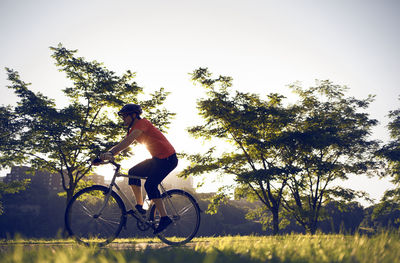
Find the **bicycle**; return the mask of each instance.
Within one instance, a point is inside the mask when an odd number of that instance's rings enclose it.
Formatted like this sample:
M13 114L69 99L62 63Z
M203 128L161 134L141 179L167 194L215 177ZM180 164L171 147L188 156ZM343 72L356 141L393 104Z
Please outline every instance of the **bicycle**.
M120 164L113 161L108 161L115 166L115 171L109 186L95 185L85 188L77 192L68 203L65 213L65 223L66 229L70 235L74 237L78 242L86 245L105 246L114 240L120 233L124 226L126 229L127 216L129 215L136 219L138 229L142 231L153 230L155 229L160 219L159 214L154 204L151 204L145 215L140 214L134 207L133 202L124 194L116 183L116 177L141 178L120 173ZM200 215L201 211L197 202L194 197L184 190L176 189L166 190L162 184L160 184L161 197L164 203L168 216L172 219L173 223L164 231L156 235L160 240L169 245L176 246L188 243L196 234L200 225ZM127 210L125 204L128 204L130 210Z

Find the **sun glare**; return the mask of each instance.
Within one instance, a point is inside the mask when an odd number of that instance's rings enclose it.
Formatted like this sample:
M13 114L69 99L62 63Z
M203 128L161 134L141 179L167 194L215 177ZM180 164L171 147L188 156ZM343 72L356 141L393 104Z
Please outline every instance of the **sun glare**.
M132 146L132 151L134 155L132 157L125 159L121 162L122 167L121 168L123 173L128 173L128 170L135 165L144 160L152 157L144 145L140 144L136 145ZM95 173L104 176L105 180L107 181L111 180L114 173L114 171L113 167L110 163L109 165L104 165L100 166L95 169Z
M138 143L138 144L130 146L132 147L133 156L124 160L121 162L123 169L130 169L131 167L144 160L147 159L151 158L151 156L145 145L141 144Z

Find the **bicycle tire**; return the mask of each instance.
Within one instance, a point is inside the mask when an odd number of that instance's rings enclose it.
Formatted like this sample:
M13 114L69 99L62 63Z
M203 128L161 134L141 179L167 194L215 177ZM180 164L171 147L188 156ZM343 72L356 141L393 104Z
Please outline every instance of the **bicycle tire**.
M118 194L113 191L112 192L105 208L100 216L96 216L96 214L104 204L105 194L109 192L109 188L101 185L95 185L81 190L72 197L67 206L65 213L65 223L66 229L70 235L74 237L78 242L90 246L103 246L111 242L118 236L126 222L126 211L124 203Z
M198 231L200 224L200 215L201 211L197 202L194 197L187 192L177 189L173 189L166 192L161 196L168 216L172 219L173 223L165 230L156 236L167 245L177 246L185 244L191 241ZM160 216L154 204L150 209L150 221L157 225L160 219Z

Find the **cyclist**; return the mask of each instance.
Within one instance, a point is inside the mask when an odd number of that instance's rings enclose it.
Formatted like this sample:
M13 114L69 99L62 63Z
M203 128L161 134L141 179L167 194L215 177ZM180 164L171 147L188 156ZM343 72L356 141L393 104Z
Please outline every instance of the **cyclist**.
M100 154L100 159L105 160L112 160L113 156L117 155L135 141L145 145L152 157L136 165L129 170L129 175L147 178L144 185L149 199L153 201L161 216L158 227L155 229L154 234L158 234L167 228L173 221L168 217L158 189L158 186L167 175L177 166L178 160L174 148L166 138L149 120L140 117L142 110L140 105L134 104L126 104L117 114L122 118L127 129L127 136L119 143L113 147L108 152ZM137 202L136 209L142 214L147 213L143 208L143 198L141 188L141 180L130 178L128 183L130 184Z

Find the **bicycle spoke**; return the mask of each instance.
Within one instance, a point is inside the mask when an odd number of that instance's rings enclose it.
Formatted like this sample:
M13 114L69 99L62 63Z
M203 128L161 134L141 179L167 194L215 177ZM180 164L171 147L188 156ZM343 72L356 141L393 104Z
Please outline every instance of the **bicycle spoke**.
M88 216L93 216L93 215L84 205L80 204L81 207L84 213L85 211Z
M108 188L101 186L92 186L81 191L75 196L74 196L67 208L66 215L66 226L71 235L75 236L78 241L88 244L93 242L102 245L107 243L114 239L119 233L121 231L124 212L124 208L121 208L122 201L118 201L118 197L114 192L109 198L108 202L104 205L106 193ZM98 216L97 213L101 213Z
M114 221L110 220L100 217L98 219L106 223L109 223L111 225L117 225L121 222L117 221Z
M168 215L174 222L164 231L160 234L158 236L161 240L168 244L173 245L177 245L186 243L190 241L197 232L199 227L200 217L200 211L196 202L189 194L183 191L179 190L169 190L163 198L165 207ZM159 215L155 207L152 207L151 213L153 220L157 223L159 219Z
M193 205L191 204L187 205L187 206L182 208L178 213L178 215L182 215L189 211L189 210L194 209Z

